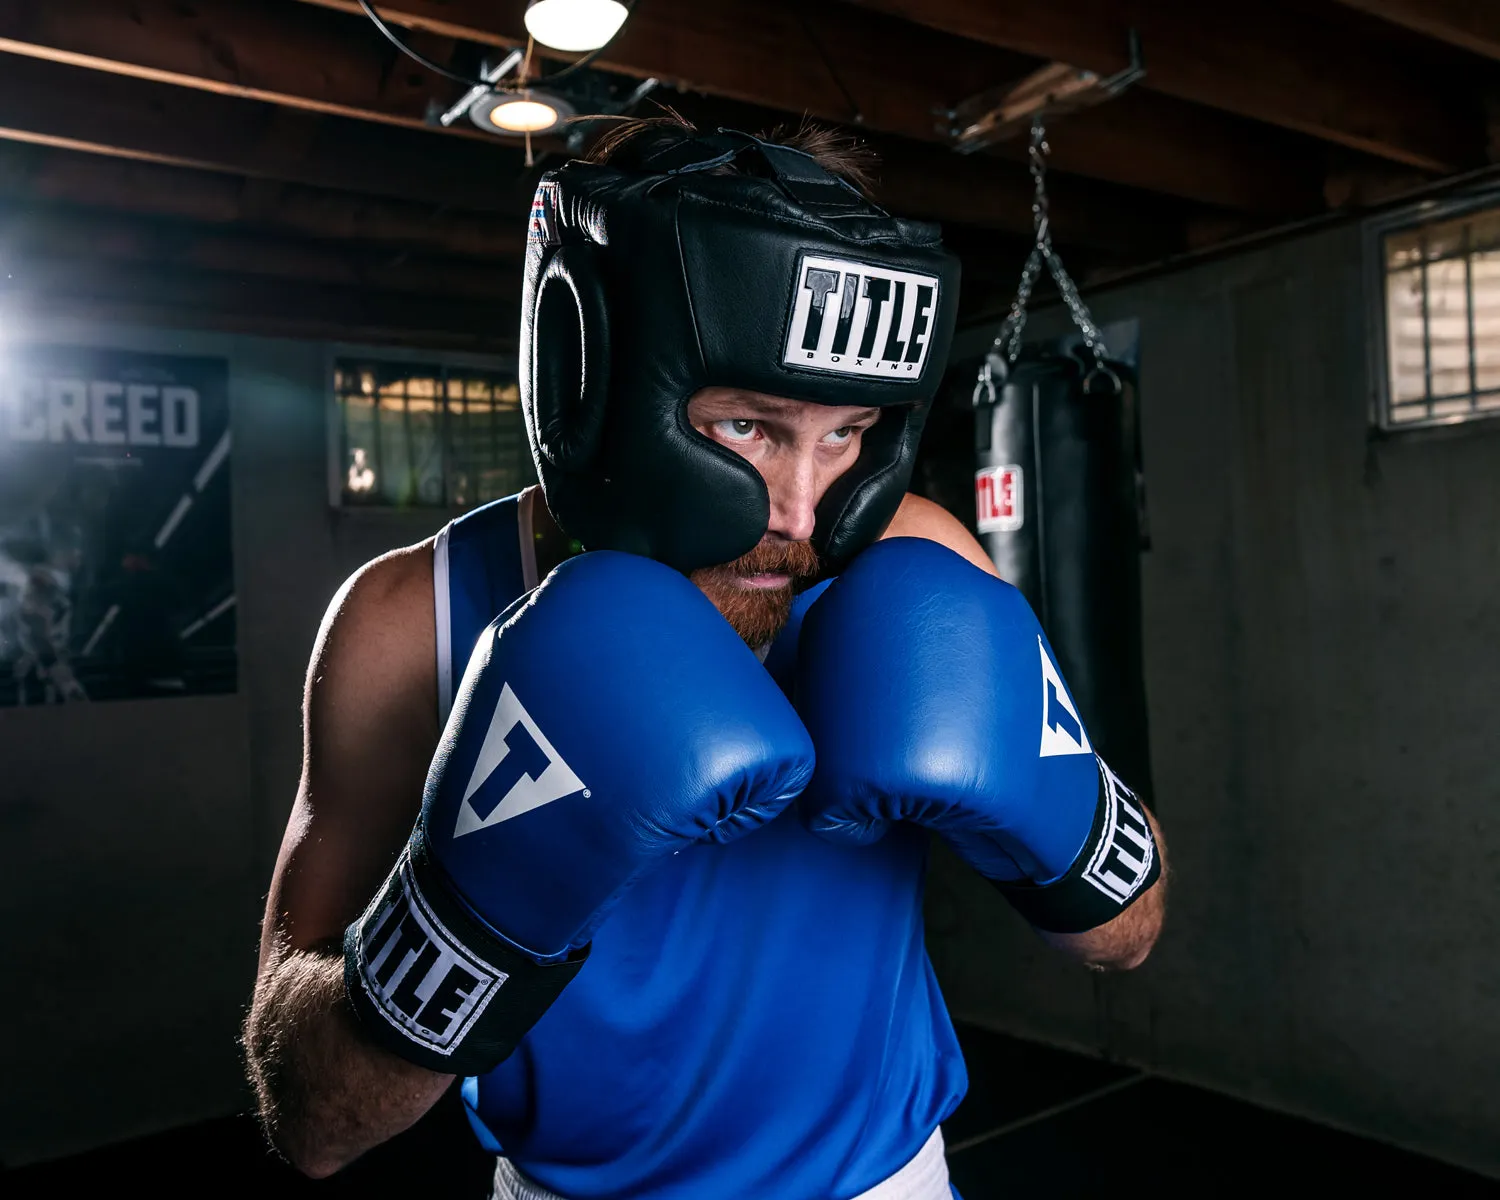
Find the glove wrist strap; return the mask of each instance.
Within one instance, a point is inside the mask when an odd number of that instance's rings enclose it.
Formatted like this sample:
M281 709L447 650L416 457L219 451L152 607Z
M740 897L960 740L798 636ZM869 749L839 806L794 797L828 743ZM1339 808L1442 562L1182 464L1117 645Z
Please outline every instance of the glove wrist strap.
M1106 923L1124 911L1160 877L1160 858L1144 806L1099 757L1099 794L1091 832L1075 862L1063 876L1045 885L995 882L996 886L1022 916L1039 929L1060 933L1084 932Z
M504 1060L572 979L588 956L587 946L557 963L540 964L491 930L454 894L419 831L403 851L384 886L344 935L345 991L362 1028L373 1041L406 1060L436 1072L460 1075L484 1074Z

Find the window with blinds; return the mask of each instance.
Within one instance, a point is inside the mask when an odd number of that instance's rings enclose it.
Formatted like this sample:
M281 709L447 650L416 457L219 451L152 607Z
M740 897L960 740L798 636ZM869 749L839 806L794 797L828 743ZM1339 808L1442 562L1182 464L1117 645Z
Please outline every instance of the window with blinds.
M1455 423L1500 415L1500 206L1496 206L1387 228L1377 235L1382 276L1385 345L1381 424L1392 429Z
M339 440L341 500L347 506L411 508L468 508L512 493L534 481L514 376L504 372L432 363L341 358L334 363L334 388Z

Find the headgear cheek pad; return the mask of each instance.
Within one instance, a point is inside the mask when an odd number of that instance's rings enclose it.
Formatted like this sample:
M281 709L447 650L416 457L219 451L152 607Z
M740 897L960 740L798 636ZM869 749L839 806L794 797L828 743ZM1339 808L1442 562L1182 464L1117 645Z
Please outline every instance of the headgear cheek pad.
M769 526L769 497L759 472L741 456L695 431L685 418L689 397L705 386L726 386L822 404L881 408L880 420L865 432L858 460L830 488L818 505L814 544L833 570L879 536L896 512L909 482L917 443L950 350L960 271L933 225L891 218L801 152L723 131L685 141L648 160L649 174L574 161L544 175L533 203L523 294L520 387L528 438L549 509L565 531L590 549L619 549L651 557L684 571L731 561L757 545ZM731 161L752 175L710 173Z

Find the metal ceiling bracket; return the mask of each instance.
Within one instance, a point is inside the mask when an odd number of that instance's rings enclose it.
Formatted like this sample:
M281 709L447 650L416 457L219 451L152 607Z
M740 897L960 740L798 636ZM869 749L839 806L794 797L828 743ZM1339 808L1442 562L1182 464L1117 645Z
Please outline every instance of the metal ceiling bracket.
M939 110L938 131L948 136L957 152L967 154L1027 131L1036 116L1057 117L1111 100L1145 76L1138 33L1133 28L1129 32L1130 63L1120 71L1107 77L1060 62L1049 63L1019 82L987 90L947 110Z
M493 88L474 86L450 108L437 118L439 124L447 128L467 115L475 104L491 92ZM490 85L496 84L518 67L524 57L522 49L514 49L495 67L484 65L479 76Z

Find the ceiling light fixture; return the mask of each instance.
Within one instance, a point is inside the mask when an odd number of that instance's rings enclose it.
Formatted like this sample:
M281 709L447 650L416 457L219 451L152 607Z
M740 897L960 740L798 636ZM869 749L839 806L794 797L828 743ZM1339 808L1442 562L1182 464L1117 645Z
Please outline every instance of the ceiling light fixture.
M619 0L529 0L524 19L526 29L536 41L550 48L566 52L588 52L602 47L615 36L629 13L629 8Z
M552 132L575 113L573 106L556 94L538 89L524 89L511 92L493 92L477 101L470 110L470 117L477 126L489 132L510 135L540 135Z

